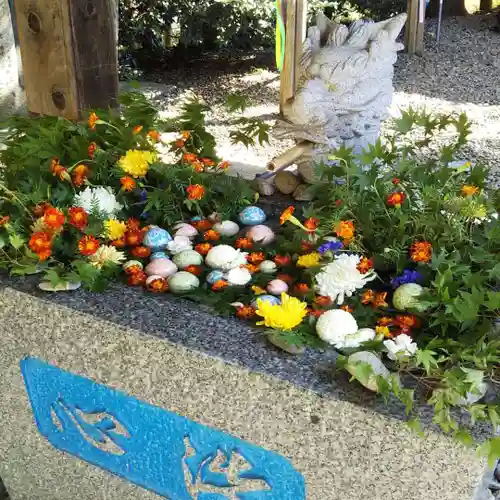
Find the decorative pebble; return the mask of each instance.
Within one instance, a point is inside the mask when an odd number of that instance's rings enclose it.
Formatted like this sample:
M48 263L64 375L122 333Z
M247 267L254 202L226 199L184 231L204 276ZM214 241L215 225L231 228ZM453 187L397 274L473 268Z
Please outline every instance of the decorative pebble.
M240 229L237 223L229 220L226 220L221 222L216 223L213 227L213 229L223 236L228 237L234 236L238 233Z
M173 258L173 262L177 265L179 269L183 269L188 266L193 265L201 265L203 262L203 257L197 252L193 250L184 250L176 254Z
M270 281L267 286L267 291L272 294L275 295L279 296L283 293L288 291L288 287L287 283L282 280L278 279L277 279Z
M172 241L172 238L168 231L156 226L149 229L146 233L144 237L143 243L146 247L150 248L153 252L163 250L167 247L168 242Z
M158 252L151 253L150 260L160 259L161 258L169 259L169 257L166 253L162 251L158 251Z
M252 307L256 308L258 307L257 302L258 298L259 299L265 302L269 302L272 305L277 305L281 304L281 300L277 297L272 295L260 295L251 303Z
M277 266L275 262L269 260L265 260L260 264L259 269L262 272L267 274L271 274L277 271Z
M244 225L254 226L265 222L266 218L264 211L260 208L256 206L247 206L240 212L238 217L240 222Z
M248 230L246 234L248 238L249 238L254 242L260 244L264 246L271 244L275 239L275 235L272 229L265 225L259 225L254 226Z
M286 194L290 194L294 192L294 191L300 183L299 177L295 175L290 171L283 170L277 173L275 177L275 183L276 187L281 193Z
M196 237L198 233L198 230L193 226L189 224L185 223L182 223L175 226L175 236L184 236L192 239Z
M211 213L208 218L211 222L219 222L222 220L221 216L222 215L216 212ZM201 218L200 219L201 221Z
M224 274L222 271L218 270L214 270L209 273L206 278L207 283L211 285L215 284L218 281L224 278Z
M59 283L54 287L50 281L41 281L38 286L42 290L48 292L74 291L80 288L82 283L80 282L63 282Z
M174 293L185 293L193 290L198 287L200 283L198 278L194 275L188 272L183 271L179 271L168 279L168 283L171 291Z
M176 264L169 259L155 259L146 266L145 271L148 276L156 275L164 278L174 275L178 270Z
M122 270L127 271L128 268L135 266L142 270L144 266L143 265L140 261L136 260L128 260L130 261L126 261L122 266Z

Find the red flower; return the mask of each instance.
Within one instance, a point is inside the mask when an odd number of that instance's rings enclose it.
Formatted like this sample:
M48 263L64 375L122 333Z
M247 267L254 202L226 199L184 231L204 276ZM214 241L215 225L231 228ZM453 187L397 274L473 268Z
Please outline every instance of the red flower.
M137 271L137 272L130 274L127 281L128 285L133 286L141 286L145 284L147 277L146 273L142 270Z
M150 291L158 293L162 293L167 292L169 288L167 280L164 278L158 278L150 281L147 285L147 289Z
M205 195L205 189L202 185L198 184L194 184L196 185L190 185L186 190L188 197L189 200L201 200Z
M207 255L210 250L211 250L212 246L212 244L208 243L200 243L195 246L195 251L202 255Z
M93 159L96 151L97 149L97 145L95 142L91 142L89 146L88 147L88 155L90 159Z
M255 315L256 311L254 307L250 306L242 306L238 308L236 312L236 316L241 319L247 320L253 318Z
M134 190L136 186L136 182L135 179L129 176L125 176L120 178L120 182L122 186L122 189L127 192L130 192Z
M10 217L8 216L1 216L0 219L0 227L4 226L5 225L10 221Z
M218 291L223 289L229 286L229 285L228 281L222 279L217 281L211 287L213 291Z
M146 134L155 142L159 142L161 137L159 132L155 130L151 130Z
M314 232L317 228L319 224L319 219L311 217L310 217L304 221L304 225L310 232Z
M65 222L65 218L64 213L59 210L55 208L50 208L45 211L44 217L44 221L47 226L54 230L61 228Z
M396 192L389 194L386 201L389 206L393 206L399 209L404 202L406 196L404 192Z
M236 240L235 244L236 248L241 249L249 249L253 248L253 244L251 240L248 238L240 238Z
M373 260L365 257L363 257L360 262L357 266L357 270L362 274L365 274L369 272L373 267Z
M140 222L138 219L134 218L129 218L126 224L128 229L131 230L140 230Z
M131 251L132 255L137 258L146 258L150 256L151 252L150 248L143 246L135 246Z
M325 310L315 309L310 309L310 307L307 311L309 316L313 316L317 318L319 318L322 314L326 312Z
M125 241L127 245L132 246L136 246L141 244L143 240L144 236L144 232L138 229L134 229L132 230L128 230L125 234Z
M177 139L174 144L177 149L182 149L185 145L185 141L181 139Z
M313 244L307 241L302 241L301 243L301 247L304 252L308 253L312 251L313 249Z
M204 231L208 230L213 226L212 222L207 219L201 219L203 220L189 222L194 227L199 231Z
M282 266L282 267L290 265L292 261L291 257L287 255L277 255L274 257L274 261L278 266Z
M135 265L128 265L130 266L126 267L125 272L127 275L132 275L143 271L143 267L138 264L133 264Z
M250 253L247 257L247 261L251 264L257 265L261 263L265 260L265 257L263 252L252 252L254 253Z
M83 208L79 207L72 207L68 209L69 219L69 223L73 226L80 230L86 227L88 223L88 214Z
M216 231L212 229L208 230L203 235L206 240L212 241L216 241L220 239L221 238L220 234Z
M201 158L201 161L205 166L210 167L214 166L216 162L208 158Z
M85 181L88 175L89 171L88 167L82 164L76 166L73 171L72 174L72 178L73 184L77 187L79 187L84 184Z
M332 303L332 301L330 297L326 296L317 296L315 299L315 304L316 304L322 307L327 307L331 305Z
M341 308L340 309L350 313L352 313L354 309L353 308L352 306L347 305L343 305L339 307Z
M432 244L426 241L422 241L413 243L410 249L410 255L411 259L415 262L420 262L427 263L432 260Z
M251 264L248 264L241 266L245 268L252 274L253 274L259 271L259 266L257 265Z
M310 290L310 288L308 284L304 283L297 283L294 287L295 292L298 294L303 295L309 292Z
M342 200L338 199L335 201L335 205L338 207L342 204Z
M59 160L56 158L51 161L51 171L54 176L58 176L61 180L71 180L71 176L68 174L67 169L58 163Z
M223 170L227 170L229 168L230 164L230 162L226 160L224 161L222 161L217 167L218 169Z
M197 155L193 153L185 153L183 156L184 161L190 163L191 163L197 160Z
M420 325L419 319L416 317L412 315L397 315L395 319L395 322L400 328L409 330L412 328L418 328Z
M36 217L42 217L49 208L53 208L51 204L47 202L42 202L44 203L37 204L34 208L33 212Z
M99 241L93 236L85 235L79 240L78 245L79 250L82 255L89 256L95 254L98 249L100 245Z
M95 112L91 112L88 121L88 126L93 130L95 130L96 126L96 122L100 119L99 118Z
M41 261L46 260L50 257L51 253L51 248L52 242L51 235L45 232L37 232L32 234L29 243L29 248L35 253L36 253Z
M116 240L111 241L111 245L117 248L125 248L126 244L125 238L123 237Z
M141 125L137 125L139 126L134 127L132 131L132 132L134 135L138 134L143 130L143 126Z
M392 181L393 185L399 185L401 181L400 180L399 178L393 178Z
M190 265L186 267L185 266L184 271L188 272L197 276L199 276L203 273L203 269L202 266L196 265Z
M289 285L293 283L294 279L291 275L287 274L278 274L277 277L277 279L279 279L285 282Z

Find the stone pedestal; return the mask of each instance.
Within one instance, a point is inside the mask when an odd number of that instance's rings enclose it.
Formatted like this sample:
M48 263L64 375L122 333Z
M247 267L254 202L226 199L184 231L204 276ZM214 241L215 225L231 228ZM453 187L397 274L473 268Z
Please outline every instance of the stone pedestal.
M361 498L392 500L471 500L484 470L474 451L429 428L424 440L407 429L398 407L388 408L372 394L335 381L332 372L332 356L312 351L296 358L269 347L258 333L237 320L213 317L208 311L181 300L118 288L105 294L73 293L41 296L29 281L14 284L28 294L14 289L7 283L0 292L0 321L3 326L0 345L0 474L13 500L143 500L155 498L217 500L237 497L224 494L223 479L231 472L222 465L223 475L212 476L195 457L213 446L213 455L234 449L250 463L252 471L240 491L265 491L241 498L284 500L357 500ZM182 464L199 465L196 488L189 484L189 496L179 492L185 487L170 480ZM183 462L172 462L172 456L184 456ZM160 493L162 484L174 494Z

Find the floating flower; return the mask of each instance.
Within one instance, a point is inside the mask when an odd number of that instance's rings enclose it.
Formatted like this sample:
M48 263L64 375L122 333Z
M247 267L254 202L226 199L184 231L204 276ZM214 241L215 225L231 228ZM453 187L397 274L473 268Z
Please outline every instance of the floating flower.
M160 142L161 136L161 135L158 131L154 130L150 130L147 134L149 138L150 138L155 142Z
M371 270L373 269L373 260L365 257L363 257L357 267L358 271L362 274L366 274L367 273Z
M347 312L352 313L354 310L352 306L346 304L341 306L340 305L340 309Z
M91 112L89 116L88 123L89 128L93 130L95 130L97 121L99 121L99 118L95 112Z
M212 249L213 245L209 243L200 243L195 246L195 250L200 254L206 256L211 249Z
M374 339L376 334L374 330L368 328L358 329L358 325L352 314L343 310L336 309L327 311L321 315L316 324L316 330L319 337L324 341L339 349L359 347L363 343Z
M259 325L264 325L267 327L282 330L290 330L299 325L307 314L307 304L294 297L291 297L285 293L281 293L281 304L273 305L270 302L257 299L257 309L256 314L264 319L256 324Z
M79 207L70 207L68 211L69 219L69 223L73 226L80 230L84 229L88 223L88 214L83 208Z
M126 244L133 247L139 245L143 242L144 236L144 232L138 229L133 229L135 230L128 230L125 234L125 238Z
M378 307L388 307L388 302L387 304L386 300L388 293L386 292L377 292L372 302L373 307L377 308Z
M405 200L405 193L403 192L394 192L390 194L387 197L386 201L389 206L393 206L399 209L404 202Z
M330 297L326 296L317 296L315 299L315 304L322 307L327 307L331 305L332 303L332 301Z
M183 160L186 162L191 163L197 160L198 159L196 154L192 153L185 153L183 156Z
M89 235L85 235L79 240L78 244L78 248L81 254L86 256L90 256L96 253L100 245L99 241L94 237Z
M319 224L319 220L318 218L310 217L304 221L304 225L307 229L309 232L313 232L317 229Z
M254 246L253 245L252 241L248 238L238 238L235 243L236 248L241 249L250 249Z
M117 240L123 237L127 231L127 226L125 222L119 221L115 219L109 219L104 222L105 236L106 237L111 240Z
M47 260L51 256L51 251L52 240L51 235L45 232L36 232L32 234L29 243L29 248L35 253L36 253L41 261Z
M139 126L135 126L132 130L133 135L134 134L138 134L143 130L143 126L141 125L137 125Z
M461 189L461 194L468 197L471 196L478 194L480 190L479 189L477 186L471 185L463 185Z
M364 292L363 293L361 297L361 303L367 305L367 304L371 304L375 297L375 294L373 290L369 289Z
M203 235L205 240L212 241L216 241L220 239L221 237L221 235L216 231L212 229L208 229Z
M333 240L335 241L328 241L323 244L318 248L318 252L322 255L323 255L330 252L333 253L343 248L343 243L338 240Z
M306 268L313 267L319 265L320 258L320 254L316 252L315 252L300 256L297 261L297 266Z
M93 159L97 150L97 145L95 142L91 142L87 149L88 155L90 159Z
M192 185L188 186L186 190L188 197L189 200L201 200L205 195L205 189L202 185L198 184L194 184L196 185Z
M192 250L193 246L190 238L183 236L175 236L172 240L167 243L167 247L170 252L175 255L185 250Z
M130 274L127 280L128 285L133 286L144 286L147 279L147 276L145 272L141 270L137 271L137 272Z
M88 213L92 213L96 210L105 218L110 218L124 207L117 201L115 196L109 187L104 187L101 186L97 187L88 187L74 197L74 206L81 207Z
M184 271L188 272L197 276L199 276L203 273L203 269L201 266L192 264L193 265L189 265L184 268Z
M114 246L109 245L101 245L95 252L89 256L89 262L94 266L100 269L106 265L111 264L117 265L121 263L127 259L123 251L118 251Z
M127 192L130 192L134 190L136 186L136 182L133 177L129 176L124 176L120 178L120 182L123 190Z
M143 246L134 246L136 247L132 248L131 253L134 257L139 258L146 258L150 256L151 254L151 249L147 247Z
M387 350L388 357L392 360L404 360L415 355L418 347L411 337L405 334L401 334L394 338L395 339L385 340L383 343Z
M152 292L159 293L163 293L167 291L168 291L169 287L168 283L166 279L162 277L158 277L150 280L151 276L146 282L147 289Z
M388 338L392 337L392 335L388 327L386 326L382 326L378 325L380 326L376 326L376 331L377 335L380 335L386 338Z
M255 295L260 295L265 294L268 292L263 288L259 286L255 285L251 287L252 290Z
M306 283L297 283L294 287L295 294L296 293L302 295L307 294L310 290L310 288L308 284Z
M412 261L416 262L429 263L432 259L432 246L430 242L424 241L418 241L413 243L410 249L410 257Z
M283 266L289 266L292 262L292 260L290 256L286 255L276 255L274 258L274 262L279 266L285 267Z
M73 184L77 187L78 187L82 186L85 182L87 178L89 173L89 169L86 165L80 164L73 169L72 174L72 178Z
M65 221L65 217L63 212L55 208L48 208L45 212L43 219L47 227L54 230L58 230L64 225Z
M334 261L324 266L315 278L317 285L317 291L322 295L328 296L340 306L344 301L346 296L350 297L355 291L364 287L366 283L375 279L376 275L372 270L365 274L361 274L357 268L361 260L360 256L354 254L350 255L343 254L336 257Z
M352 221L341 221L336 225L334 230L337 236L343 238L347 245L354 237L354 225Z
M219 291L229 286L229 285L228 281L227 281L223 279L217 281L212 285L211 289L214 291Z
M130 150L118 160L118 166L125 172L135 178L146 176L149 170L149 166L155 161L155 155L150 151L134 150Z
M391 284L395 289L402 285L408 283L421 283L423 280L423 275L417 271L409 269L405 269L402 275L396 277L391 280Z
M258 265L264 261L265 260L265 256L263 252L252 252L254 253L250 253L247 257L247 261L251 264Z
M243 267L239 267L230 270L226 275L227 281L232 285L239 286L243 286L247 284L251 281L252 277L250 271Z
M250 306L246 305L248 306L241 306L237 308L236 315L239 318L245 320L251 319L255 316L256 312L256 310L254 307Z

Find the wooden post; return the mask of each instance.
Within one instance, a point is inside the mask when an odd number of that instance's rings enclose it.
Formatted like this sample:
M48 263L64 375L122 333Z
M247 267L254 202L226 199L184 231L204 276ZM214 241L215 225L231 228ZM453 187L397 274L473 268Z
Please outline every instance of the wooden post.
M285 39L285 51L284 62L281 74L280 87L280 111L287 102L294 97L299 75L298 67L302 51L302 46L306 35L307 13L307 0L282 0L286 2Z
M78 119L82 117L82 111L89 108L105 108L116 105L118 90L117 33L117 0L14 0L24 77L25 92L29 111L37 114L61 116L71 119Z
M415 54L419 55L423 55L424 45L424 32L425 10L425 0L408 0L408 7L407 11L408 15L405 32L405 44L407 52L411 55Z

